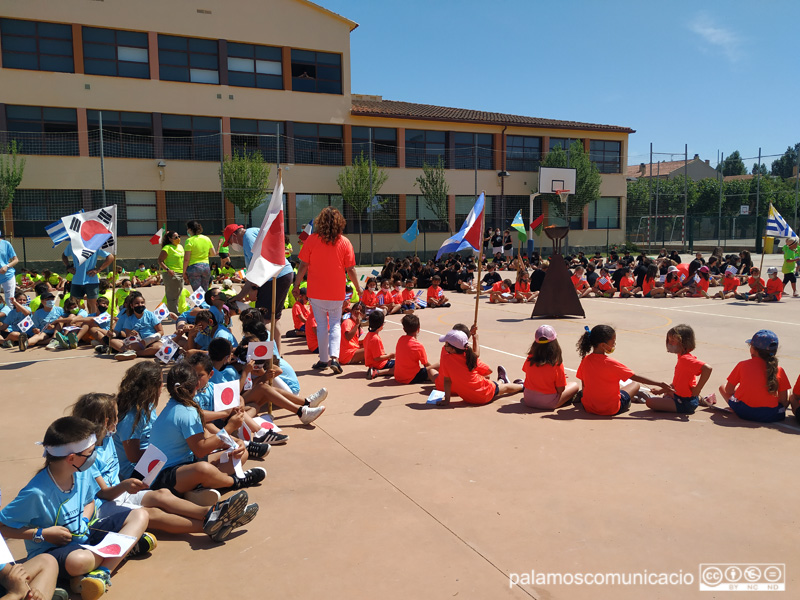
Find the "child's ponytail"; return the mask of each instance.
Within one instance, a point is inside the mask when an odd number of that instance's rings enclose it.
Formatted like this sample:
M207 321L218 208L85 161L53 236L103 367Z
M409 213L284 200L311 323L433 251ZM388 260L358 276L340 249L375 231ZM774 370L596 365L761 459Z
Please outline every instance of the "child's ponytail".
M467 368L471 371L477 367L478 356L474 352L470 346L471 345L467 345L464 350L465 354Z
M616 334L614 329L607 325L598 325L590 330L587 325L584 332L576 345L579 355L583 358L590 353L600 344L609 342Z
M776 395L779 389L778 374L778 359L775 354L768 350L756 349L754 348L757 354L766 363L766 371L767 389L770 394Z
M178 403L195 409L202 420L203 416L202 410L198 403L194 399L198 384L198 379L195 371L192 367L185 363L180 363L173 366L170 370L167 377L167 388L170 395Z

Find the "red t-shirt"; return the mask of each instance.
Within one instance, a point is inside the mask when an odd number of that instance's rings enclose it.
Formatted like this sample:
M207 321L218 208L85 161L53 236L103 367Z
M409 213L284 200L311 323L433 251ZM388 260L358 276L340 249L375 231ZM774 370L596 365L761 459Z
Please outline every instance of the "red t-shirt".
M419 342L417 338L409 335L404 335L399 338L396 347L395 367L394 376L399 383L410 383L417 374L422 366L425 366L428 362L428 358L423 344Z
M781 300L783 289L783 283L780 279L776 278L769 278L766 283L766 293L775 295L777 300Z
M390 290L385 290L381 289L377 294L377 305L389 305L394 303L394 293Z
M655 282L654 278L650 277L646 277L643 279L642 290L645 296L650 293L650 292L655 286Z
M739 278L734 276L735 277L725 277L723 283L723 292L725 293L736 290L740 284Z
M707 292L709 287L710 281L702 277L698 277L699 281L696 281L695 285L697 290L701 290ZM698 291L697 294L698 296L701 295Z
M376 358L385 354L384 346L378 332L368 332L363 341L365 353L365 366L370 367L380 369L387 365L388 359L377 361Z
M483 377L492 372L490 368L479 361L475 369L471 371L466 367L466 354L453 354L445 353L440 364L440 373L443 378L449 378L451 382L450 388L452 393L457 394L467 403L479 405L488 403L495 397L495 383Z
M479 358L476 369L480 372L487 374L491 374L492 370L489 366L483 363ZM443 391L443 377L440 370L434 383L435 389L439 391ZM440 361L439 359L440 368L441 370L441 365L445 358L448 354L443 346L440 352ZM451 393L452 391L452 385L451 387Z
M345 334L358 327L356 323L350 318L343 320L341 327L340 352L340 359L345 363L349 363L349 362L353 355L360 347L359 337L358 333L354 334L350 341L347 340Z
M664 288L669 292L673 292L680 288L681 286L680 280L679 280L677 275L673 274L675 276L670 280L665 280ZM667 277L669 278L669 274Z
M634 278L630 277L623 277L620 282L620 289L625 288L631 289L636 287L636 282Z
M727 381L738 386L735 391L735 397L750 407L778 407L778 396L770 394L767 390L766 365L762 358L753 357L748 360L739 362L728 377ZM778 391L790 390L791 385L783 369L778 366Z
M540 365L531 365L527 358L523 364L523 370L526 375L524 385L525 388L544 394L554 394L557 392L556 387L566 387L566 378L563 363L559 365L555 366L548 364Z
M340 235L333 244L326 244L318 234L314 233L304 243L299 254L299 259L308 265L308 282L307 293L309 298L324 300L333 300L344 301L345 292L343 283L345 279L345 270L355 266L355 257L352 245L346 237Z
M378 304L377 296L376 292L372 290L366 289L363 293L360 298L361 302L363 302L366 307L373 308Z
M530 291L530 282L528 281L526 282L518 281L515 286L515 290L516 292L525 293L529 293Z
M800 376L798 376L798 378L796 382L792 391L792 393L796 396L800 397Z
M403 303L408 303L415 302L416 298L416 293L411 289L405 289L402 291L401 298Z
M582 291L587 283L580 277L576 275L572 275L571 280L576 291Z
M764 290L765 286L764 278L760 278L756 279L757 278L750 276L747 281L750 288L750 293L756 293Z
M402 304L403 300L403 290L394 290L393 293L393 302L396 304Z
M583 382L583 393L582 402L587 412L602 415L614 415L620 410L620 382L628 379L635 373L630 368L604 354L591 353L584 357L579 366L576 377Z
M427 298L438 298L443 295L443 291L441 287L432 285L427 290Z
M298 330L304 326L308 318L310 310L309 306L298 301L297 301L292 308L292 316L295 329Z
M697 376L700 375L704 363L690 353L678 355L673 377L672 386L678 396L687 397L691 396L691 389L697 384Z
M598 289L604 292L611 291L616 291L611 280L609 277L599 277L597 280L596 285Z

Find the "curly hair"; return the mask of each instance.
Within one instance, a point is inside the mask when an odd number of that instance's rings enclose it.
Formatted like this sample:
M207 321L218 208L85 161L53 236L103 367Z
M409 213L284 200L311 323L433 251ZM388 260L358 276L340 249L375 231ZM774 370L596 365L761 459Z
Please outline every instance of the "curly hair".
M344 231L346 225L346 221L341 213L335 207L326 207L320 213L314 223L314 232L318 234L324 243L332 245Z

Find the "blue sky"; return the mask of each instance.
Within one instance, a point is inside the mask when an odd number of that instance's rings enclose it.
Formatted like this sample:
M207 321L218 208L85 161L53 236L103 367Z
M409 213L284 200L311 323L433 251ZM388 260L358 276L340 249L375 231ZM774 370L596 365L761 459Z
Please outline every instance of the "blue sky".
M629 126L637 132L630 137L629 165L648 161L650 141L656 152L682 153L688 143L690 159L695 152L715 165L718 151L727 155L737 149L746 157L783 153L789 145L800 142L800 82L796 68L800 61L800 3L795 1L625 2L610 0L496 0L492 2L472 0L317 0L323 6L360 23L351 36L352 92L381 95L389 99L542 117ZM745 160L749 170L756 160ZM764 159L768 169L773 158Z

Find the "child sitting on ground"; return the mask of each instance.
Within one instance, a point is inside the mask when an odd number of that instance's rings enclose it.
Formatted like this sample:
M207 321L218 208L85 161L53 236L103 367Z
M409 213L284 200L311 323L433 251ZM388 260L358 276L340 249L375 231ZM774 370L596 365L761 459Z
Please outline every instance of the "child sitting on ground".
M361 327L361 321L363 317L363 303L357 302L351 306L350 314L343 321L341 325L341 334L339 360L341 364L360 364L364 362L364 349L360 343Z
M766 286L766 290L762 297L759 298L757 293L757 301L772 302L780 301L782 296L784 284L778 277L778 267L769 267L767 271L768 275Z
M432 285L427 290L427 297L426 299L428 308L447 307L451 307L448 299L444 294L443 290L440 286L441 282L441 278L439 275L435 275L432 279Z
M434 382L438 373L438 364L432 366L428 360L424 345L417 340L420 329L420 322L418 317L414 315L405 315L401 321L405 334L399 338L396 346L394 378L401 384L412 384Z
M740 284L740 280L736 275L737 270L736 267L728 266L725 271L723 279L723 289L717 292L712 298L729 299L739 296L736 291Z
M377 295L377 299L378 307L382 309L387 314L394 314L400 312L400 303L395 303L395 296L393 291L391 288L391 281L385 278L381 283L380 290Z
M536 331L534 340L528 352L528 356L522 365L525 377L522 403L529 407L545 410L553 410L571 402L572 398L579 390L578 384L574 382L567 383L561 350L555 329L548 325L542 325Z
M587 297L593 292L592 288L589 284L583 267L577 267L571 277L571 280L576 292L581 299Z
M56 306L55 295L51 292L46 292L41 295L41 307L36 310L32 315L33 323L33 328L28 332L33 334L27 339L27 346L32 347L38 345L46 345L48 349L55 349L59 343L55 336L56 329L52 322L64 315L64 310L60 307Z
M369 315L369 330L363 341L365 362L367 369L367 379L372 380L380 374L392 376L395 363L395 353L386 354L379 333L383 329L385 317L381 311L375 311Z
M418 298L414 290L414 279L406 279L404 283L405 287L401 294L401 302L402 300L401 310L406 314L412 314L414 311L422 308L418 303Z
M513 296L511 292L511 282L509 278L504 280L493 285L490 291L490 303L507 303Z
M612 298L616 292L608 270L604 267L600 269L600 273L594 288L594 292L596 297Z
M306 326L310 311L310 306L308 305L307 288L300 288L298 292L297 300L292 307L291 311L294 327L294 329L286 333L286 337L305 337ZM290 293L288 296L294 297Z
M526 269L523 268L517 272L517 276L514 291L514 298L519 303L534 302L538 293L536 292L531 292L530 287L530 279Z
M746 293L737 294L736 297L743 300L756 300L758 295L765 291L766 287L764 279L760 277L760 272L758 268L754 267L750 269L750 273L746 283L749 285L749 291Z

